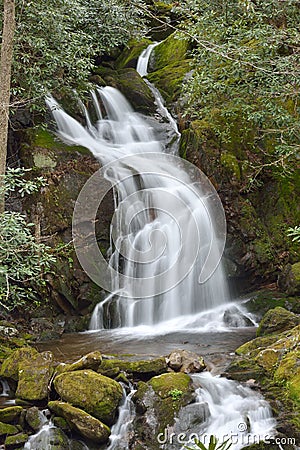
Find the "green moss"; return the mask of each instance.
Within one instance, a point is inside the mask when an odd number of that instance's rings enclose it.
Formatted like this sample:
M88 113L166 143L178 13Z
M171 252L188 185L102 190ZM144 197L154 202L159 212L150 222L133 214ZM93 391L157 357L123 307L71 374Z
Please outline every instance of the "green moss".
M70 146L65 144L54 135L54 134L42 129L33 129L30 135L31 143L31 147L37 147L49 150L56 150L60 149L69 152L75 151L84 154L90 154L89 150L85 147L72 145Z
M155 47L151 56L150 67L150 72L154 72L161 69L165 68L167 66L171 66L185 59L189 46L189 42L185 39L180 39L180 36L176 33L174 33L169 36L161 43Z
M33 355L29 360L23 360L19 365L19 379L16 393L16 397L26 401L34 402L44 400L48 397L48 388L50 379L53 373L52 356L51 352L45 352L45 353Z
M185 393L190 389L191 383L191 378L186 374L178 372L180 373L169 373L163 374L159 376L153 377L149 382L155 392L163 399L171 396L170 392L175 389Z
M98 419L80 409L70 405L68 403L57 401L52 401L48 403L49 409L59 416L64 418L67 422L70 428L85 438L89 439L94 442L99 444L107 442L110 434L110 429Z
M181 92L183 80L186 74L191 69L189 60L184 60L180 62L176 62L170 65L151 73L149 73L147 77L151 83L154 83L161 93L164 99L168 104L174 102L178 99Z
M7 423L12 423L18 420L22 411L23 411L23 408L19 406L11 406L13 407L8 407L1 409L0 410L0 422Z
M164 357L151 360L129 361L119 360L120 359L103 360L98 370L98 372L108 376L112 376L114 378L122 371L137 378L144 379L149 379L155 375L158 375L167 372L168 368Z
M253 357L257 355L261 350L262 349L266 348L274 343L278 340L278 336L269 336L265 337L259 337L247 342L239 347L236 351L235 351L237 355L250 355Z
M282 332L289 329L293 328L300 323L300 317L289 311L284 308L278 306L278 307L270 310L266 313L261 321L257 330L257 336L260 336L270 334L277 332Z
M147 39L142 39L141 41L131 40L128 44L128 48L125 49L118 58L116 62L116 68L119 69L131 67L131 68L135 68L136 66L137 60L143 50L149 46L152 42L151 40Z
M25 361L29 361L38 354L37 350L31 347L24 347L14 351L3 363L1 368L0 375L1 376L6 378L10 378L18 382L19 376L19 366Z
M287 354L280 362L280 363L274 374L274 378L276 382L286 381L291 379L300 373L300 350L296 350L298 351L292 351Z
M25 444L27 441L29 437L26 433L20 433L13 436L8 436L5 441L5 448L9 449L19 447Z
M5 423L0 422L0 436L10 435L14 435L18 433L20 431L18 427Z
M81 408L88 413L107 424L113 423L118 406L123 394L120 384L113 380L100 374L94 372L90 370L77 370L79 371L63 373L57 376L54 380L54 385L55 389L62 399L76 407Z
M298 407L300 407L300 373L299 373L293 377L287 384L287 389L288 387L290 397L294 400Z
M239 181L241 177L241 173L238 161L236 157L232 154L227 152L223 152L221 155L220 161L222 166L223 166L229 177L233 177L237 179Z

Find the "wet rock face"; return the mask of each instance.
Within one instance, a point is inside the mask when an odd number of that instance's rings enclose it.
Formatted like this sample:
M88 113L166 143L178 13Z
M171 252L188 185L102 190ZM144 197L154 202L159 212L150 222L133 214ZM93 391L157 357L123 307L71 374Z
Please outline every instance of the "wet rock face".
M287 265L283 270L279 277L278 283L281 289L282 289L289 295L300 295L300 262L295 263L291 265L291 264Z
M109 378L90 370L77 370L79 371L62 373L55 378L54 383L55 390L59 394L63 401L67 402L76 407L80 408L108 425L113 424L117 410L123 394L120 384Z

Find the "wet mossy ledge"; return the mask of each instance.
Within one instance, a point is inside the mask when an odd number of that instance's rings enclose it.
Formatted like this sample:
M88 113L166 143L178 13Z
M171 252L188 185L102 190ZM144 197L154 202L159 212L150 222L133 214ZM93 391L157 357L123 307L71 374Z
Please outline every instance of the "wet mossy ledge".
M7 406L0 410L0 444L10 445L14 441L14 448L23 448L24 443L44 426L45 420L38 410L47 408L49 416L57 428L53 430L53 441L60 443L61 447L71 438L84 439L92 445L106 445L111 433L111 426L116 422L118 410L122 400L124 387L127 391L132 382L137 388L134 398L138 412L136 419L137 426L145 421L149 405L145 399L146 391L153 391L155 398L152 405L154 409L151 413L156 417L158 431L173 423L181 408L194 401L194 388L190 373L205 371L205 364L201 356L187 351L176 350L166 357L159 357L154 359L133 361L129 359L118 359L106 356L97 351L88 354L73 363L60 363L54 360L51 352L39 352L33 347L23 347L12 351L8 358L4 359L0 368L0 378L7 381L11 390L11 396L15 398L15 406ZM142 431L138 439L144 439ZM118 381L122 381L123 389Z

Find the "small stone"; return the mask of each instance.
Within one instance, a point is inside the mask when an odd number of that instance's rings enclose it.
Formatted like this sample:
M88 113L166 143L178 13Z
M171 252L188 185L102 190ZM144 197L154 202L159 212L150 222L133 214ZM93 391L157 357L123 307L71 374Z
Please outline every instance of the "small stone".
M203 358L195 353L184 350L175 350L168 356L167 361L168 366L173 370L178 371L189 374L190 373L195 373L202 372L206 367L205 363Z

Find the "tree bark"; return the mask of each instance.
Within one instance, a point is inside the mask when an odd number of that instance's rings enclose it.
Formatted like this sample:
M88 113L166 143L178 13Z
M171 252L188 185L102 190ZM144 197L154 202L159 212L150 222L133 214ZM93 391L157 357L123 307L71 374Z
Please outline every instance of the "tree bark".
M5 196L2 188L4 180L3 175L5 174L7 150L7 140L8 134L9 112L10 92L11 76L11 72L13 57L13 45L15 26L15 0L3 0L3 24L1 48L0 71L0 213L4 212L4 202Z

